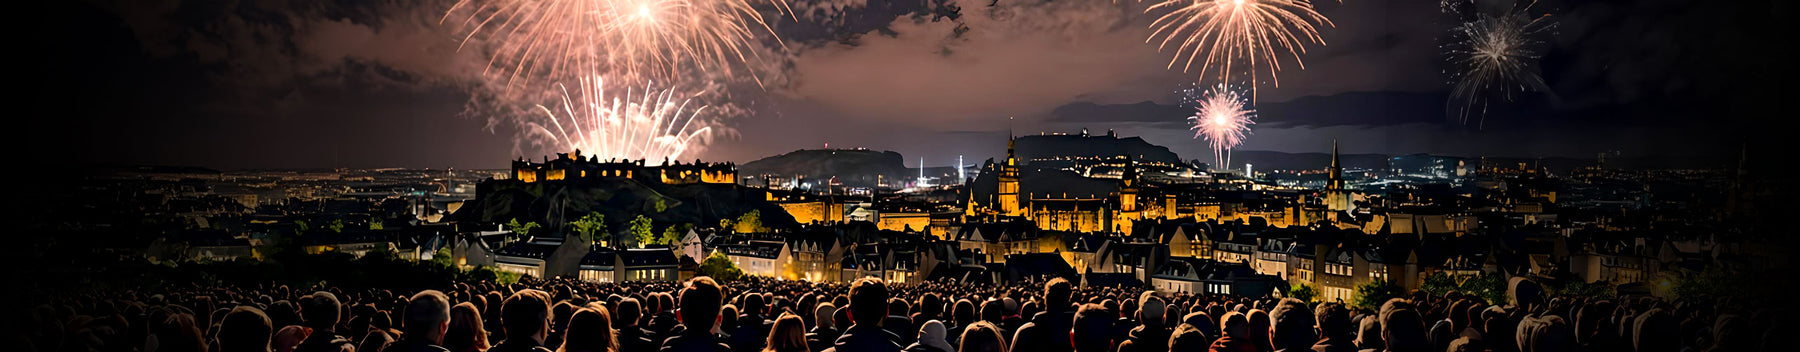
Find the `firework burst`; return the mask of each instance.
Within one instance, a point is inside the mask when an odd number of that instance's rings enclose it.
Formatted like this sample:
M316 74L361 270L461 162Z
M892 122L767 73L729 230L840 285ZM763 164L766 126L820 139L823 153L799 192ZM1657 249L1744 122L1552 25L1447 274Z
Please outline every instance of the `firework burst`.
M1179 65L1187 73L1198 60L1202 77L1215 74L1219 83L1230 83L1234 74L1248 74L1253 96L1256 85L1265 69L1270 80L1279 85L1276 74L1281 68L1280 55L1283 51L1304 69L1299 57L1308 43L1325 44L1317 30L1317 26L1334 26L1330 20L1317 12L1309 0L1165 0L1149 7L1146 11L1170 10L1151 24L1153 31L1146 43L1162 37L1157 50L1173 48L1175 55L1168 64L1169 70Z
M1486 110L1492 99L1510 101L1515 93L1548 90L1537 70L1537 63L1541 57L1539 49L1545 43L1538 38L1555 26L1546 16L1533 16L1528 13L1529 5L1496 15L1476 14L1473 20L1452 28L1450 44L1445 46L1445 53L1451 67L1448 72L1453 86L1450 98L1458 110L1459 121L1466 124L1471 114L1476 115L1479 123L1484 124Z
M627 89L623 97L607 97L603 78L595 76L580 78L573 96L567 86L557 85L562 91L561 105L555 108L538 105L544 119L526 123L526 131L539 145L564 151L582 151L605 158L632 160L679 160L685 153L697 148L713 131L700 116L706 112L708 106L692 103L689 97L680 96L671 89L653 90L648 84L641 90Z
M1229 151L1239 145L1250 131L1250 125L1254 124L1255 111L1247 105L1247 101L1239 92L1231 90L1225 85L1221 84L1206 92L1197 102L1196 114L1187 118L1193 125L1190 129L1195 131L1195 139L1204 138L1213 150L1217 162L1229 169Z
M789 12L785 0L460 0L446 14L441 22L453 22L468 32L462 42L466 48L472 40L485 39L492 42L488 72L504 75L508 88L536 76L554 79L590 76L605 73L611 76L637 80L666 80L686 70L733 74L733 64L759 60L756 49L758 32L775 34L751 1L767 1L782 12Z

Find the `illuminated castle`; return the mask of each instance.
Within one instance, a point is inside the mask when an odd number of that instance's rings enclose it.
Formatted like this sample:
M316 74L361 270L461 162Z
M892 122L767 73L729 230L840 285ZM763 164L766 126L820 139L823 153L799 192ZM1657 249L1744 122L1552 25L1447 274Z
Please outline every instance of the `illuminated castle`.
M724 184L736 183L735 163L710 163L697 161L687 164L665 160L659 166L646 166L643 160L601 159L597 156L583 156L578 149L573 153L557 153L557 159L546 158L541 162L532 162L522 158L514 161L512 167L514 178L525 183L609 177L620 177L633 179L643 183L682 184L713 183Z

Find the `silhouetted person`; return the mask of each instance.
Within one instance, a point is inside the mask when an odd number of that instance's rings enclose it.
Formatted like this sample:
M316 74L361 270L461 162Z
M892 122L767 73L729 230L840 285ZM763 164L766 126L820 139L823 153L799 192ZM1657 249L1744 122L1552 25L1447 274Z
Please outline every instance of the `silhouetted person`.
M1154 292L1146 292L1141 295L1135 317L1140 324L1128 331L1126 340L1120 342L1118 352L1163 352L1170 351L1168 343L1172 329L1165 324L1166 306L1163 299L1154 295Z
M405 312L405 340L389 345L383 352L445 352L449 350L441 346L451 321L449 300L443 293L433 290L425 290L411 297Z
M973 324L966 328L960 338L958 352L1009 352L998 327L992 323L984 320Z
M484 351L490 347L487 333L484 329L484 323L479 309L474 304L467 302L462 302L451 308L450 313L451 318L443 338L441 346L452 352L477 352Z
M501 324L507 338L492 348L488 352L551 352L543 344L548 335L550 307L549 294L543 291L527 289L515 293L505 299L501 306Z
M800 316L784 313L774 321L761 352L811 352L806 336L806 330L804 321Z
M271 320L260 310L252 306L238 306L230 311L221 321L217 338L219 352L270 352L270 341L273 331Z
M611 320L607 310L596 304L592 304L588 307L580 308L575 311L567 324L563 343L556 352L613 352L619 349L611 325Z
M304 326L311 329L311 334L295 348L295 352L335 352L340 351L349 352L355 350L350 339L336 334L335 329L341 313L342 305L335 295L329 292L319 291L301 299L301 314L305 320Z
M831 347L840 334L839 330L835 326L834 317L837 312L837 307L833 304L829 302L824 302L819 304L815 310L815 327L808 332L806 336L809 347L815 352L821 351Z
M1056 278L1044 284L1045 310L1032 316L1029 322L1019 328L1011 342L1010 350L1017 351L1048 352L1067 352L1073 349L1071 344L1060 336L1071 329L1074 313L1068 309L1072 286L1066 279Z
M661 348L662 352L722 352L731 351L730 347L724 344L712 331L720 322L722 318L720 312L723 305L723 294L721 286L709 277L695 277L687 282L681 291L680 307L676 314L683 329L681 333L664 341Z
M1073 350L1077 352L1108 352L1112 350L1113 344L1111 333L1111 326L1116 319L1116 315L1100 305L1091 303L1082 305L1076 311L1069 334Z
M902 347L896 342L900 338L881 328L880 324L888 315L887 299L889 294L886 286L881 280L873 278L863 278L851 283L849 317L853 323L834 343L834 347L824 351L859 352L898 352Z
M623 351L651 351L659 348L660 344L650 338L651 334L644 329L638 326L638 322L643 318L643 309L639 300L632 298L624 298L616 304L617 309L613 315L612 324L617 332L618 348Z
M1292 298L1287 298L1280 301L1271 312L1272 325L1269 333L1272 346L1276 351L1310 351L1313 344L1319 341L1315 326L1315 317L1307 306L1305 302Z

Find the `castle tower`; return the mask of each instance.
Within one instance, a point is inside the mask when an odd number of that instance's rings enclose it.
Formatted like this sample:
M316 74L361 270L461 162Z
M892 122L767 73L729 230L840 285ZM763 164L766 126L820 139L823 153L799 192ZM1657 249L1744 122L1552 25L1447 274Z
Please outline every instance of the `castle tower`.
M1021 213L1019 193L1020 187L1018 165L1015 153L1015 138L1009 137L1007 156L1004 164L999 166L998 185L998 201L1000 214L1008 216L1015 216Z
M1138 199L1138 174L1136 170L1134 159L1128 156L1120 182L1119 201L1119 211L1117 217L1114 221L1115 226L1130 227L1136 221L1142 219L1142 212L1139 208Z
M1326 187L1326 205L1330 211L1342 211L1350 209L1349 196L1342 175L1342 169L1340 161L1338 144L1335 139L1333 142L1332 157L1331 163L1328 172L1328 183Z

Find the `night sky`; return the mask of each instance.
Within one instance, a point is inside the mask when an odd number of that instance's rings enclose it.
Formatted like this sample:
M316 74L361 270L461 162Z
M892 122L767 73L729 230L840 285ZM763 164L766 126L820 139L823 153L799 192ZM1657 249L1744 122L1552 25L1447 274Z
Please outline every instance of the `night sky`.
M481 76L487 57L457 50L458 33L437 23L454 0L317 1L54 0L30 16L37 26L12 33L29 43L17 56L33 83L13 86L26 93L16 133L25 137L29 162L50 163L194 165L221 168L403 167L495 168L518 156L539 157L546 151L519 147L514 126L471 107L471 83ZM1455 123L1444 106L1449 85L1441 49L1453 21L1427 0L1320 0L1315 6L1336 24L1320 30L1326 46L1309 46L1301 67L1285 61L1279 85L1258 88L1258 125L1240 149L1322 153L1337 138L1346 153L1430 153L1467 156L1584 157L1610 151L1637 156L1735 155L1742 144L1775 145L1776 125L1790 118L1792 55L1788 1L1540 1L1533 10L1552 15L1558 26L1547 39L1541 71L1552 92L1527 93L1489 113L1482 127ZM934 16L933 7L914 0L791 0L798 14L771 22L787 46L765 88L734 90L754 114L727 121L736 130L717 139L698 155L704 159L739 161L824 145L897 151L932 166L947 165L960 153L973 162L1002 153L1008 128L1019 134L1113 129L1169 147L1189 160L1209 157L1203 142L1192 139L1176 95L1198 75L1164 68L1172 54L1145 43L1151 18L1133 1L1089 0L965 0L957 19Z

